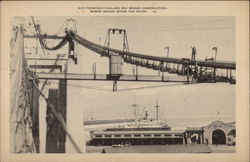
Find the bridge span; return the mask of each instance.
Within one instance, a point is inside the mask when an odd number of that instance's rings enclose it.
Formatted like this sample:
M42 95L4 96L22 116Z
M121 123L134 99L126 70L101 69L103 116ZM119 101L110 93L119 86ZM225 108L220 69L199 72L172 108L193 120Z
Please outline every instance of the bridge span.
M36 127L39 131L40 150L41 154L46 152L46 138L53 139L53 133L60 134L60 139L57 139L62 152L84 152L83 139L83 131L78 129L82 126L82 116L83 112L82 108L72 106L76 101L76 97L69 97L70 95L77 96L82 94L75 93L69 89L67 83L77 80L112 81L114 82L113 88L114 92L117 88L117 81L150 82L172 82L195 83L209 82L213 83L220 82L226 82L235 83L236 79L232 76L232 71L236 70L236 63L234 62L204 60L197 60L195 58L167 58L156 56L152 56L138 53L134 53L127 50L120 50L111 48L108 46L101 46L82 37L72 30L66 30L65 36L47 35L41 33L40 26L33 21L37 35L24 35L23 25L17 28L11 43L13 46L17 46L20 51L23 51L24 45L24 39L38 39L43 50L59 50L68 43L68 58L62 61L73 60L76 65L79 61L75 52L75 43L80 44L86 48L101 56L109 58L110 74L89 74L75 73L70 68L71 64L67 62L62 65L58 64L59 57L53 60L53 64L35 65L37 64L27 64L27 58L23 63L21 67L28 71L26 76L31 85L32 93L31 101L36 109L32 112L34 120L40 120ZM126 75L121 72L122 64L126 63L157 71L163 73L175 74L177 76L151 75L139 75L136 71L136 75ZM53 47L48 47L44 40L47 39L60 39L59 43ZM221 69L226 70L229 75L221 76L216 73L216 69ZM58 80L58 85L54 87L47 86L48 80ZM54 125L49 122L55 120L56 118L58 129L53 129ZM40 69L48 69L43 73L36 70ZM32 98L34 93L36 93L36 101ZM18 60L25 59L23 54ZM50 128L51 132L46 132L47 128ZM78 140L76 145L73 139ZM20 40L15 42L15 37ZM68 140L66 142L66 135ZM49 61L45 59L43 61Z

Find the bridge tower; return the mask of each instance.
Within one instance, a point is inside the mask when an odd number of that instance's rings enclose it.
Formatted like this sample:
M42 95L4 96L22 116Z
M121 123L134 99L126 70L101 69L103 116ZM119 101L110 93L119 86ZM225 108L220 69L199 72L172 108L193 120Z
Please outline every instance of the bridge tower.
M70 58L75 62L73 63L77 64L77 53L75 51L76 44L70 37L69 40L68 54L68 58ZM70 18L68 19L66 19L65 24L65 30L66 32L70 30L76 33L77 32L76 23L76 19Z
M80 99L76 97L71 97L74 96L81 96L84 92L78 88L70 86L70 85L75 84L77 84L77 81L71 80L65 80L66 84L66 94L67 98L66 105L66 122L67 128L73 138L77 144L81 152L85 152L85 139L83 127L83 118L84 114L83 110L84 105ZM76 42L72 40L74 39L69 39L68 58L69 58L66 65L66 70L65 68L66 73L75 73L79 70L78 69L83 67L83 63L81 62L78 63L77 60L78 56L77 55L79 49L75 47L77 46ZM72 18L68 18L70 19L66 19L65 26L65 30L72 31L77 34L77 24L76 19ZM65 148L66 153L76 153L78 152L73 144L67 136L66 145L66 150ZM79 59L81 60L82 55L79 55ZM79 105L83 105L83 106L79 106Z
M128 42L126 31L125 29L114 29L110 28L109 30L108 28L108 32L105 40L104 46L108 48L110 48L110 38L111 34L119 34L121 35L122 33L123 39L123 50L124 52L128 52L129 51L129 47Z
M117 89L117 81L122 74L122 56L114 53L110 53L109 49L110 47L110 40L111 34L119 34L123 36L123 52L128 52L129 50L128 41L126 31L125 29L113 29L109 28L108 31L107 36L105 41L104 46L108 48L109 60L109 79L115 80L113 82L113 91L116 91Z

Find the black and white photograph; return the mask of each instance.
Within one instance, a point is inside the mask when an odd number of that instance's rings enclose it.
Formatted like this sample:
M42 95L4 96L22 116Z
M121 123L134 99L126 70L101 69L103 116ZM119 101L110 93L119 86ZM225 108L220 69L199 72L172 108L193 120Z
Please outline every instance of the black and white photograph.
M14 139L13 145L15 154L28 151L42 153L62 153L75 152L98 153L209 153L218 152L223 153L234 152L236 143L235 108L235 89L236 79L235 72L236 68L235 57L235 17L128 17L15 17L13 23L11 45L11 83L13 83L13 98L11 104L11 121L15 122L15 132L10 132ZM33 137L24 137L31 133ZM20 136L27 138L23 142Z
M5 138L8 144L5 151L12 155L22 154L37 155L75 155L84 154L100 156L160 155L169 156L179 155L206 156L236 156L243 139L242 121L239 115L245 112L246 107L244 103L240 104L246 96L238 90L244 80L242 68L244 61L238 60L248 53L238 53L239 18L233 15L186 15L156 14L170 9L169 6L151 7L129 8L126 12L140 12L140 16L135 13L126 15L122 14L114 16L102 14L98 12L117 12L118 8L91 7L78 7L86 13L86 9L94 15L54 14L21 14L8 17L9 26L8 31L9 39L5 40L9 48L8 53L4 53L9 59L5 62L8 74L6 85L9 89L6 94L8 101L4 116L8 134ZM152 12L156 15L145 15L141 12Z

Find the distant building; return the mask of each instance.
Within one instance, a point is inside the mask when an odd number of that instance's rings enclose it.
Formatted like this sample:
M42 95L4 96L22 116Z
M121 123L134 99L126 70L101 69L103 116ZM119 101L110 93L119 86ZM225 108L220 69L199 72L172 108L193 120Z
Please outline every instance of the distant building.
M233 122L225 123L221 121L215 121L210 124L204 127L203 126L204 132L204 136L206 140L207 138L208 144L225 144L229 145L233 144L234 141L235 143L236 132L236 128L235 126L236 122Z
M188 127L186 131L187 144L191 144L192 142L191 138L195 136L196 136L196 143L201 144L199 143L206 144L218 144L235 145L236 131L236 130L235 126L236 122L233 122L225 123L221 121L213 121L213 122L206 126L200 127Z
M200 127L189 127L185 130L181 130L161 129L157 128L157 129L115 129L107 129L95 131L91 131L90 136L90 140L91 139L89 144L94 145L115 145L119 144L140 145L155 145L178 144L216 144L235 145L236 131L235 126L235 122L225 123L221 121L215 121L206 126Z
M90 144L95 145L109 145L119 144L140 145L156 145L177 144L185 144L184 131L164 130L147 130L143 131L104 131L92 132L92 139Z

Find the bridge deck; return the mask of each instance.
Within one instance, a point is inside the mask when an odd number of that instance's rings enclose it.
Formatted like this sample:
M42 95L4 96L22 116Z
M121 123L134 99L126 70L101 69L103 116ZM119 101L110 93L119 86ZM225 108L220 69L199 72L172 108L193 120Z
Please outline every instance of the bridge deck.
M185 82L187 81L187 77L185 76L167 76L161 77L163 76L147 75L122 75L118 78L117 79L111 78L106 74L89 74L71 73L66 73L68 74L62 73L35 73L37 74L39 79L47 79L56 80L60 79L75 80L87 80L106 81L111 81L115 80L122 81L131 81L156 82Z

